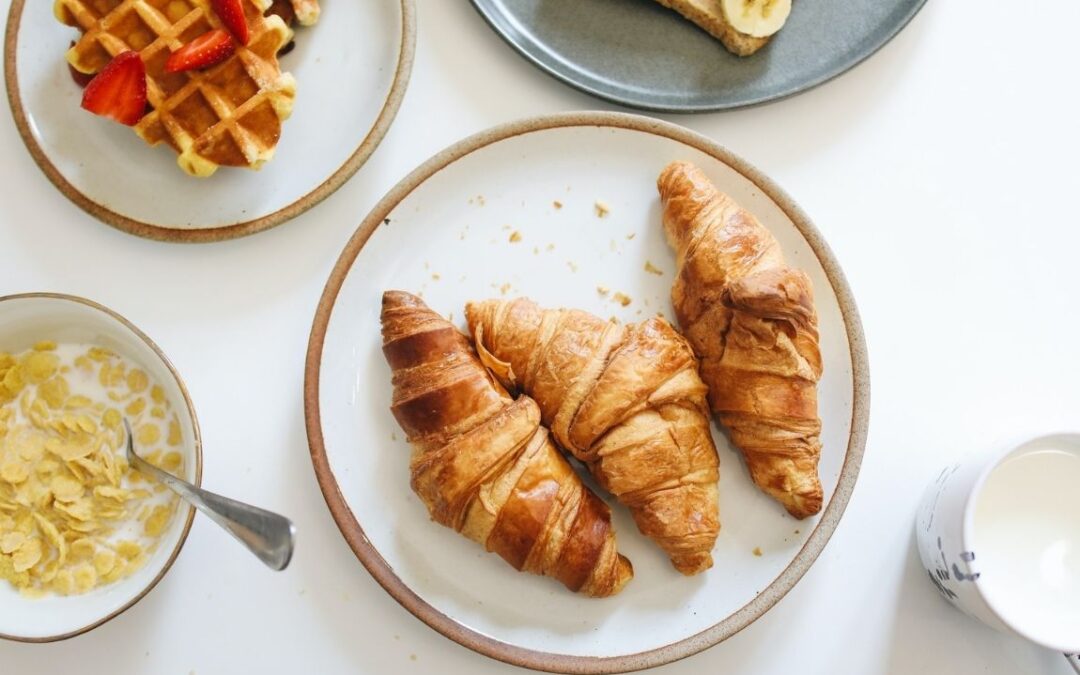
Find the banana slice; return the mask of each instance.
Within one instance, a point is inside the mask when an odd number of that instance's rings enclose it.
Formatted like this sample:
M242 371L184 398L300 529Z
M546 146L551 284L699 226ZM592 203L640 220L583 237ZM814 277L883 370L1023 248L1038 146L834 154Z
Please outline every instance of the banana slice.
M754 37L763 38L773 35L783 27L791 10L791 0L721 0L721 7L724 18L729 24L739 32Z

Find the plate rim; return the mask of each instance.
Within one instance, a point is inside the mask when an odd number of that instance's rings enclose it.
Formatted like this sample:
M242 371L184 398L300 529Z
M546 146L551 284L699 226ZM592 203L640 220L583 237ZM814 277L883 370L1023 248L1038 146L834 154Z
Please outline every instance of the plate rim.
M732 110L757 106L789 98L829 82L859 65L879 51L907 26L925 5L926 0L917 0L907 15L887 32L880 41L848 61L818 77L781 91L767 95L712 104L661 105L631 96L621 96L604 92L581 81L545 62L516 40L508 29L494 13L493 0L469 0L475 10L501 39L528 62L549 76L582 92L603 100L631 108L659 113L701 113Z
M264 216L227 225L195 229L185 229L160 225L125 216L97 202L72 185L46 154L31 131L19 86L17 70L17 53L18 35L26 0L12 0L7 17L4 45L4 74L8 101L19 135L34 161L54 186L74 204L96 219L121 231L152 240L180 243L205 243L223 241L251 235L290 221L318 204L335 192L351 178L381 143L396 116L408 85L415 56L416 34L416 13L415 0L400 0L402 12L402 38L392 83L375 123L353 153L328 178L294 201Z
M31 299L44 299L64 301L82 305L98 311L117 321L148 346L158 357L177 383L193 427L193 444L195 455L195 474L193 483L197 488L202 486L203 462L201 431L192 399L184 381L175 367L158 345L146 334L121 314L99 303L84 297L64 293L44 292L28 292L0 296L0 302ZM122 606L99 619L72 631L40 637L28 637L0 632L0 639L17 642L37 644L55 642L69 639L90 631L112 620L132 607L152 591L171 569L187 540L194 520L195 508L189 505L187 518L177 543L160 571L145 587Z
M335 523L358 559L381 586L410 613L446 637L481 654L509 664L543 671L588 674L625 672L658 666L690 656L729 638L763 615L797 584L821 552L837 526L854 489L864 453L869 417L869 367L864 335L855 301L842 271L830 248L807 216L777 184L735 154L705 136L672 123L624 112L584 111L532 117L500 125L465 138L434 155L396 184L374 207L347 242L328 279L314 315L305 362L304 413L309 449L316 478ZM596 657L550 653L517 646L489 637L445 615L414 592L399 577L369 540L343 497L329 461L323 439L319 401L320 371L326 332L341 287L367 240L395 207L417 187L449 165L479 149L516 136L565 127L617 128L662 136L700 150L729 166L765 192L791 220L817 257L837 297L849 344L853 384L851 431L837 487L817 524L794 559L769 585L744 606L707 629L664 646L632 654Z

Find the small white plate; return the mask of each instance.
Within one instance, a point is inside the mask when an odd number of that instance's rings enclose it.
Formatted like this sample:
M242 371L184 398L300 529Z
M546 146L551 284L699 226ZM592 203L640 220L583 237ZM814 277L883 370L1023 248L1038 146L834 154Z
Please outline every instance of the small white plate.
M348 542L372 575L405 607L446 636L494 658L537 669L578 672L610 672L654 666L692 654L734 634L767 611L797 582L820 552L839 521L854 485L865 442L869 397L867 361L858 314L838 264L810 221L774 183L711 141L684 128L642 117L612 113L573 113L515 123L466 139L431 159L396 186L370 213L340 256L318 308L309 345L305 389L307 427L315 469L331 511ZM390 373L381 352L380 298L386 288L420 292L432 308L462 325L464 303L471 299L525 295L548 307L569 306L637 322L658 311L672 317L669 296L675 261L663 238L655 181L663 166L676 159L693 161L775 233L790 262L811 275L819 314L824 373L819 389L824 446L820 468L827 506L820 517L798 522L753 486L741 460L718 431L714 433L721 459L720 510L722 525L711 571L689 579L676 572L661 551L639 534L624 507L613 505L619 547L633 562L636 576L619 596L601 601L574 595L550 579L521 574L456 533L431 522L422 503L409 489L409 449L390 412ZM633 299L625 308L611 299L617 290ZM604 218L595 213L598 199L611 209ZM664 272L662 277L645 271L647 261ZM612 290L606 298L596 292L599 285Z
M258 171L224 167L208 179L191 178L177 166L175 153L166 146L151 148L129 129L80 109L82 91L71 78L64 55L78 31L55 20L51 3L13 0L9 12L5 43L5 76L8 96L19 132L37 164L64 195L95 217L122 230L154 239L189 242L229 239L257 232L287 221L319 203L347 181L378 146L398 110L410 74L415 42L415 0L324 0L322 15L315 27L296 27L295 49L280 57L282 69L297 77L297 94L292 116L284 122L275 157Z
M201 485L202 467L201 440L193 407L182 380L160 349L144 334L122 317L100 305L78 297L44 293L0 297L0 350L12 352L21 351L42 340L94 344L111 350L140 367L162 386L174 410L178 413L183 441L179 449L183 456L184 479L196 485ZM80 595L25 598L6 581L0 580L0 638L29 642L48 642L70 638L95 628L133 606L161 580L174 562L185 542L194 516L194 507L180 505L179 510L145 565L130 576Z

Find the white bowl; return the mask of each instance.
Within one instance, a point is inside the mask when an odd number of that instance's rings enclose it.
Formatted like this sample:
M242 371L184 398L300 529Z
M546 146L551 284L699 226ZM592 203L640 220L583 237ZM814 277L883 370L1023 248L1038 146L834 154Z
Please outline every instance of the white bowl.
M184 478L197 485L201 483L202 457L198 424L191 401L180 377L161 350L140 330L115 312L86 299L58 294L35 293L0 297L0 350L15 352L24 350L41 340L89 343L107 348L143 369L164 388L167 398L178 413L183 440L179 450L183 454ZM0 638L29 642L45 642L66 639L93 629L134 605L158 583L174 562L187 537L194 515L194 508L180 506L179 515L162 535L158 546L143 567L130 576L80 595L26 598L7 582L0 582Z

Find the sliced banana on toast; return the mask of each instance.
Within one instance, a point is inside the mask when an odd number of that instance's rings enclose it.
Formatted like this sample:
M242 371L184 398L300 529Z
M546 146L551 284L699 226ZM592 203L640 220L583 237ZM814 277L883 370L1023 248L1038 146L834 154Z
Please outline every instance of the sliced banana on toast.
M724 18L733 28L739 32L752 37L764 38L773 35L781 29L789 16L791 9L791 0L721 0L721 8Z

